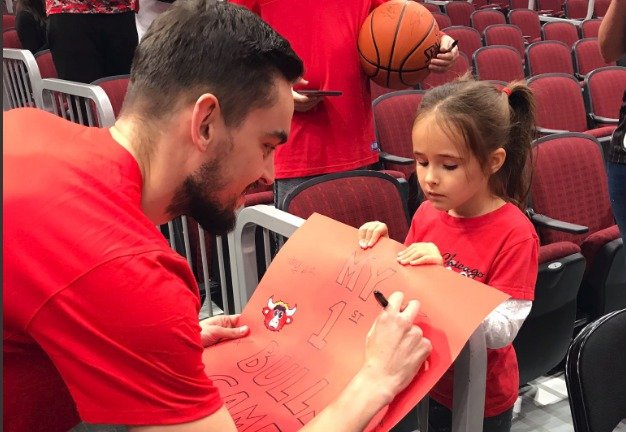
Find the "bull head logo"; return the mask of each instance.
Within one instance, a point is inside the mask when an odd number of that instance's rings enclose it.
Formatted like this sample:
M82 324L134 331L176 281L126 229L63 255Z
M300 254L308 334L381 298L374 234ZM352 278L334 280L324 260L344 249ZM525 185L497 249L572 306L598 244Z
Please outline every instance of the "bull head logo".
M264 323L267 329L271 331L280 331L284 325L289 324L293 322L293 316L297 310L297 305L290 309L288 304L281 301L274 303L273 296L268 299L268 305L263 308L262 312L265 316Z

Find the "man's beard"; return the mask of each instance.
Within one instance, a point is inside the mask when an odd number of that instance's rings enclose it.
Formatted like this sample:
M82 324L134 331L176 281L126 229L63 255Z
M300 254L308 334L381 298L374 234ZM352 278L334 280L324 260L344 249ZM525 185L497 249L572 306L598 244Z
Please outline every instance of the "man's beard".
M225 205L220 204L216 194L227 186L220 172L219 168L223 163L219 157L213 160L204 164L194 173L186 179L176 192L172 201L167 209L168 214L175 216L186 215L196 220L204 230L214 235L224 235L234 228L236 221L235 207L238 200L234 199Z

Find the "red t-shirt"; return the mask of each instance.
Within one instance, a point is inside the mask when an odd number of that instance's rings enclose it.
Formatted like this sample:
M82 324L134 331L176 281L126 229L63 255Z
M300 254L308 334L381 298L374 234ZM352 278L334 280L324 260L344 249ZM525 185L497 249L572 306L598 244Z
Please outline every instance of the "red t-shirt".
M232 2L244 5L258 14L289 42L303 61L305 70L304 78L310 82L305 88L343 91L342 96L325 98L316 108L304 113L295 112L288 144L278 147L275 156L277 179L311 176L354 169L374 163L379 159L372 147L374 132L369 81L361 69L357 48L358 33L369 12L386 0L231 0Z
M534 227L528 219L517 207L509 203L490 213L475 218L456 218L434 208L430 202L426 200L418 209L413 218L409 232L405 241L405 246L417 242L432 242L439 248L444 260L444 266L507 293L514 299L533 300L538 267L538 253L539 243ZM513 346L509 345L500 349L488 349L485 417L490 417L500 414L513 406L518 395L519 375L517 360ZM431 397L449 408L452 407L453 374L451 368L444 375L431 392Z
M4 280L3 354L4 432L65 431L78 422L77 412L85 422L136 425L186 423L209 415L223 406L218 392L204 372L198 315L200 304L198 289L186 261L170 249L165 239L141 210L142 175L135 159L111 137L108 129L86 128L36 109L15 109L4 114L3 264Z
M62 13L103 14L107 14L122 13L131 11L138 12L138 0L46 0L46 14L49 15Z

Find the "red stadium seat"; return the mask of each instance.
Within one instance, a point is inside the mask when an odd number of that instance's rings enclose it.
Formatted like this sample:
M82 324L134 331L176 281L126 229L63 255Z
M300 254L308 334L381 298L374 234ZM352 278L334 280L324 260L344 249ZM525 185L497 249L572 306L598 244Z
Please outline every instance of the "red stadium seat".
M537 120L537 128L539 133L546 134L569 131L574 132L583 132L598 138L608 138L616 127L589 128L587 116L579 82L571 75L555 73L549 73L528 78L528 84L535 96Z
M52 57L50 50L44 50L37 52L34 56L36 61L42 78L58 78L58 76Z
M556 22L547 22L542 27L542 40L557 40L563 42L570 47L579 39L577 27L573 23L562 21Z
M468 57L468 59L472 59L475 51L483 46L481 35L477 30L471 27L461 26L453 26L446 29L446 34L458 41L458 49Z
M123 103L128 87L129 79L129 75L121 75L102 78L95 81L91 84L100 86L106 93L112 106L115 117L117 118L122 108Z
M17 33L18 32L14 29L3 30L3 48L22 49L22 45Z
M7 14L3 14L3 22L2 27L3 31L5 31L9 29L15 28L15 25L16 19L15 15Z
M446 13L450 18L451 22L453 26L471 26L470 18L471 14L475 11L474 5L465 1L451 1L446 4L444 8Z
M432 14L436 21L440 29L444 29L451 26L452 24L449 16L446 15L442 13L433 12Z
M545 15L549 15L557 17L564 17L563 4L563 0L536 0L536 6L540 14Z
M505 15L501 12L497 10L478 10L471 14L471 21L472 27L476 29L481 35L487 26L497 24L506 24L506 20Z
M565 9L565 17L569 19L582 19L586 18L587 14L588 4L588 0L566 0L564 7Z
M589 72L602 67L611 66L615 66L616 62L606 63L601 55L599 43L597 38L584 38L574 43L573 47L574 69L579 79L583 79Z
M525 46L523 34L519 27L509 24L499 24L495 25L490 25L483 31L485 46L502 45L513 47L518 52L520 59L524 60Z
M541 41L530 44L526 49L526 63L528 76L533 76L548 73L564 73L574 76L574 70L570 48L562 42L558 41Z
M597 18L593 19L583 20L580 26L582 38L594 38L598 37L599 28L602 20Z
M594 3L594 17L599 18L600 18L604 17L608 9L611 0L595 0Z
M473 60L474 70L479 80L496 80L508 82L516 80L523 80L525 77L521 59L518 51L511 47L500 45L484 47L477 50L474 54Z
M587 110L596 127L600 127L604 126L617 124L622 100L622 94L626 86L626 68L615 66L609 66L593 70L585 77L584 86L584 93Z
M536 41L541 40L541 25L537 11L526 9L512 9L508 15L508 20L510 24L515 25L521 29L523 35L527 42L531 43Z

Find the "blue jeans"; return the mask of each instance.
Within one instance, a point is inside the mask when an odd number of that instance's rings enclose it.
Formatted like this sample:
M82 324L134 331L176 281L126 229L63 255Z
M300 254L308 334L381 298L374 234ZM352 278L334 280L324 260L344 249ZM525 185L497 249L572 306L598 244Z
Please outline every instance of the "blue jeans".
M610 161L607 165L609 194L614 215L622 237L624 244L626 244L626 164L612 163Z

